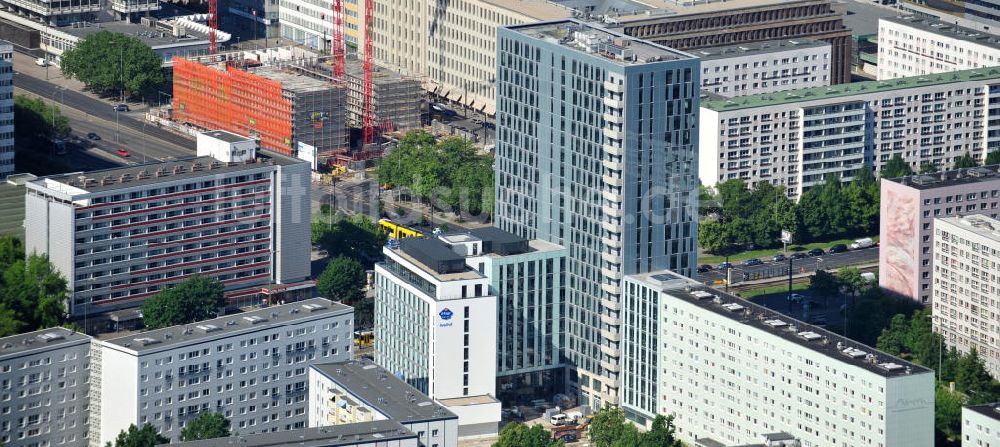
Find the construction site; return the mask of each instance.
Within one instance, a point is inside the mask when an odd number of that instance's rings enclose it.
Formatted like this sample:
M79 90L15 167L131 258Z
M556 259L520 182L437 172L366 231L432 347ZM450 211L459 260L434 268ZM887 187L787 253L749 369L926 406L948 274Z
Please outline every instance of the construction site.
M381 154L378 139L366 145L355 144L351 151L349 128L364 129L364 73L361 61L346 61L343 80L335 80L330 57L301 48L284 48L226 53L195 59L174 59L172 120L202 129L221 129L257 138L262 148L294 156L301 143L315 148L318 163L356 168ZM371 96L376 136L420 128L425 96L418 80L377 68L373 70Z

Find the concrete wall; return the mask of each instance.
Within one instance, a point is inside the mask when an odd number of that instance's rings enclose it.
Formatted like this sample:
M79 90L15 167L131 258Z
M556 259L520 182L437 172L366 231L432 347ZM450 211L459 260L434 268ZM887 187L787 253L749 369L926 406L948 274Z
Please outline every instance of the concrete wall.
M107 442L114 442L119 432L128 428L130 424L139 424L139 377L138 373L139 361L137 356L106 346L102 349L100 369L102 373L100 377L91 378L94 387L100 387L97 391L101 397L101 413L100 430L97 445L102 446Z
M274 248L274 281L280 284L307 280L311 274L311 266L308 254L311 250L311 181L310 163L302 162L292 165L278 166L276 174L273 218L276 224Z

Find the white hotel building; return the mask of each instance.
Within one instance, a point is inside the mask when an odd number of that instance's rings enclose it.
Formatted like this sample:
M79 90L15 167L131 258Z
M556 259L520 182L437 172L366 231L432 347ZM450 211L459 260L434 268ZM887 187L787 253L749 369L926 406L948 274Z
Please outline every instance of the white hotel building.
M878 80L889 80L905 77L943 73L961 70L994 67L1000 65L1000 36L925 17L879 18L878 43Z
M81 447L87 445L90 336L60 327L0 338L0 444L9 447Z
M965 354L974 348L989 372L995 377L1000 377L1000 312L1000 252L1000 220L984 215L959 216L934 219L933 227L933 322L935 330L943 336L947 345Z
M763 435L782 431L798 439L803 447L932 447L934 442L934 372L728 294L668 271L626 276L623 283L622 404L629 419L647 426L657 414L672 415L680 440L701 445L740 445L756 443Z
M353 342L353 308L321 298L297 302L180 326L175 326L104 341L94 341L91 353L90 446L101 447L133 424L149 423L172 442L177 442L184 424L205 411L222 412L231 422L233 431L243 434L264 433L305 427L307 422L307 386L309 364L343 361L351 359Z
M752 185L762 181L786 186L790 197L797 198L809 187L822 184L829 175L849 182L857 170L866 164L878 170L895 155L899 155L917 171L922 163L935 164L944 169L951 166L954 159L967 153L982 161L988 151L1000 149L1000 67L897 79L890 81L872 81L733 98L706 98L701 101L701 122L699 142L699 174L702 184L709 186L731 179L742 179Z

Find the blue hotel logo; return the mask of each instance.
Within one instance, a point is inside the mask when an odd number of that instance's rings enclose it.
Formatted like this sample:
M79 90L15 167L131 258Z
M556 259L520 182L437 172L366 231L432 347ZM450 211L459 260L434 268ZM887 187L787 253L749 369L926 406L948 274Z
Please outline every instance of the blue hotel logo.
M453 317L453 313L450 309L446 308L439 312L439 316L444 320L449 320Z

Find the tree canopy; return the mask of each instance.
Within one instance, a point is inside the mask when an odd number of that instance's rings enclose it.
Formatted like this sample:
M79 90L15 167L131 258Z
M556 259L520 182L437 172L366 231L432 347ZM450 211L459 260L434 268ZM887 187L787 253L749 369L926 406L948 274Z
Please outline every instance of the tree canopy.
M192 441L228 437L231 435L230 430L230 421L220 412L206 412L202 413L196 418L188 422L182 430L180 437L181 441Z
M993 165L1000 164L1000 150L994 150L996 151L989 152L986 157L984 161L984 165Z
M357 260L367 267L371 267L376 259L381 259L381 249L387 241L387 234L379 225L364 215L359 214L350 217L334 216L332 224L324 219L315 220L312 225L312 243L327 251L330 257L346 256Z
M163 444L169 443L169 439L159 435L155 427L146 422L141 428L132 423L127 430L121 431L114 442L113 447L152 447ZM107 442L106 447L112 447L111 442Z
M422 131L407 133L393 151L379 162L377 174L380 183L409 189L417 198L432 206L458 213L465 212L475 216L483 213L492 214L494 197L494 177L492 157L480 153L470 141L460 138L445 138L437 141L432 134Z
M0 240L0 269L2 269L2 282L0 282L0 337L57 326L65 323L66 311L65 304L69 293L66 282L49 262L47 256L32 254L26 257L20 240L10 236L2 236Z
M329 299L351 304L363 297L363 289L366 284L366 276L364 268L357 260L343 256L339 256L329 262L317 280L317 288L321 295Z
M214 317L225 304L224 297L224 288L221 283L211 278L195 275L176 285L160 292L145 301L142 307L143 321L148 330L190 323Z
M527 425L517 422L506 424L499 434L498 440L492 444L492 447L560 447L565 444L561 441L552 440L549 431L539 424L532 425L529 429Z
M31 139L38 137L48 139L68 137L71 133L71 129L68 118L63 114L59 108L47 103L42 98L34 98L24 95L17 95L14 102L15 132L15 137Z
M894 178L908 176L913 174L913 171L911 167L899 154L895 154L882 168L880 174L880 178Z
M675 436L675 430L672 416L658 415L652 423L649 431L641 432L625 418L623 410L619 407L605 407L594 414L589 428L590 444L595 447L681 447L681 443Z
M978 166L977 161L972 156L969 152L967 152L961 156L955 158L953 161L952 169L956 169L969 168Z
M127 96L146 92L164 84L165 80L162 68L163 58L137 38L108 31L101 31L86 36L71 49L64 52L61 58L61 70L67 77L77 79L91 89L104 94L117 94L122 85Z

